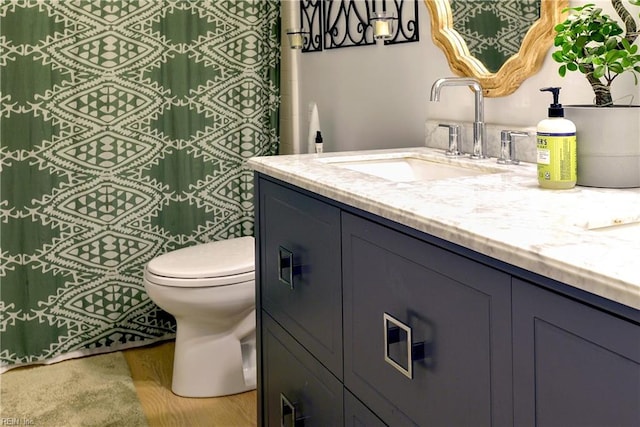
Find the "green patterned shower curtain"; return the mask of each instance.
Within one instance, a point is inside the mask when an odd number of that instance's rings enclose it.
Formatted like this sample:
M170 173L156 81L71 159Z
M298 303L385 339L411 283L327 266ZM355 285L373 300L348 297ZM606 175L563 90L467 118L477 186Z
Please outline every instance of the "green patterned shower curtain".
M244 163L250 156L275 154L278 146L280 1L256 0L3 0L0 4L1 155L0 248L0 350L2 369L135 346L170 337L176 331L172 318L157 308L147 297L142 282L144 264L162 253L194 244L253 234L252 175Z

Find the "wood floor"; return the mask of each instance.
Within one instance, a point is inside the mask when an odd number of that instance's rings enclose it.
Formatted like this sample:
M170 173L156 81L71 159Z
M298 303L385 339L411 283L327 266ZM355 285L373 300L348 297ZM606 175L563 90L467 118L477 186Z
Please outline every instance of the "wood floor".
M179 427L183 426L194 427L198 426L209 427L247 427L256 426L257 420L256 391L229 396L214 398L185 398L174 395L171 391L171 384L174 344L173 340L155 345L127 350L123 352L131 371L133 380L142 406L150 427Z

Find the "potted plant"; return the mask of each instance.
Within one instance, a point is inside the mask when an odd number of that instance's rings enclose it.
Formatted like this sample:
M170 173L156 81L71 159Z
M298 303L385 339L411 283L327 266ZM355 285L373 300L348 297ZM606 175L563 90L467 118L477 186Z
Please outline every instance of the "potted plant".
M560 63L559 74L563 77L569 72L579 72L585 76L595 94L595 104L587 106L565 106L567 118L575 122L578 132L578 184L601 187L640 187L640 105L616 105L611 94L611 85L621 74L631 73L637 87L640 73L640 49L635 43L638 37L636 18L627 7L640 6L640 0L628 0L628 5L621 0L612 0L611 4L622 21L624 28L593 3L564 9L570 13L566 20L555 27L556 35L553 44L559 49L552 53L552 58Z

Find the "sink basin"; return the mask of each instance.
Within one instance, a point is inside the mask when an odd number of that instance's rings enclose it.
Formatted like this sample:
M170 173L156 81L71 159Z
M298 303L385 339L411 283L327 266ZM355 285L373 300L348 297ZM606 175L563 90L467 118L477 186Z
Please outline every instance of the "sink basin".
M398 182L426 181L488 174L502 171L497 170L476 168L437 162L415 157L403 157L399 158L385 158L360 160L351 160L343 158L329 159L323 159L324 162L337 167L348 169L386 179L391 181Z

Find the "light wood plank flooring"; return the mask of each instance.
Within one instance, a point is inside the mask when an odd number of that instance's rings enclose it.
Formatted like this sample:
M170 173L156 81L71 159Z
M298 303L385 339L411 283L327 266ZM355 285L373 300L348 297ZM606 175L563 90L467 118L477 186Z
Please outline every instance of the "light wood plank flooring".
M256 391L229 396L214 398L186 398L177 396L171 392L171 382L173 363L174 342L170 341L154 345L127 350L123 352L129 365L137 392L150 427L194 427L198 426L233 427L247 427L256 426L257 420Z

